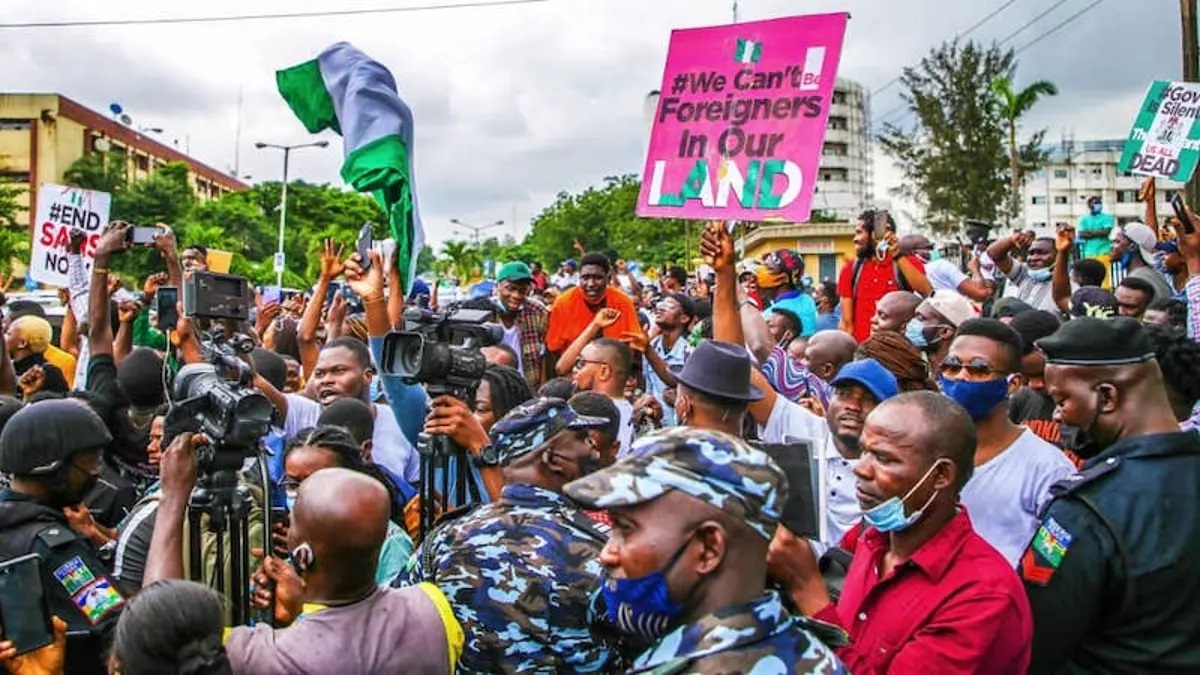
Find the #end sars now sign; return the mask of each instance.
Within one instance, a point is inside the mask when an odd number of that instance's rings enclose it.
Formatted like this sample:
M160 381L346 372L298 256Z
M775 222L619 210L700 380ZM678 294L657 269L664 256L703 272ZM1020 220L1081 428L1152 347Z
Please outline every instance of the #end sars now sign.
M68 286L69 252L70 231L81 230L86 236L81 252L85 269L90 272L95 247L101 233L108 223L111 200L109 193L53 184L42 184L38 191L36 219L33 229L29 274L32 279L41 283L64 287Z
M836 13L673 31L637 207L638 216L699 219L807 221L809 215L848 15Z

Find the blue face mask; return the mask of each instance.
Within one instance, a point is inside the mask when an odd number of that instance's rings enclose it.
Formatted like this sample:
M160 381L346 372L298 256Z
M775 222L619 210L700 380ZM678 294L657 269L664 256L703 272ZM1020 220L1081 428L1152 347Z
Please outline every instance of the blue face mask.
M902 497L892 497L863 513L864 519L873 527L883 533L898 532L906 529L917 522L936 497L939 491L934 492L924 506L906 515L904 503L928 478L942 461L940 459L933 464L922 478Z
M1099 215L1102 211L1102 204L1098 203L1095 203L1090 206L1090 211L1092 215Z
M675 620L684 610L683 606L670 599L666 577L691 541L690 535L668 562L663 569L636 579L623 579L608 577L602 580L600 592L606 607L608 619L624 635L655 640L666 634Z
M907 324L905 330L905 338L918 349L925 349L930 345L924 335L924 325L921 319L913 317Z
M285 500L288 513L292 513L294 510L296 500L298 492L295 490L285 490Z
M1008 397L1008 380L1004 378L985 381L971 381L953 380L941 376L939 383L943 393L964 408L972 420L979 420L984 418L1003 401Z
M1041 269L1029 269L1028 272L1029 276L1033 281L1040 282L1051 281L1053 271L1052 268L1043 268Z

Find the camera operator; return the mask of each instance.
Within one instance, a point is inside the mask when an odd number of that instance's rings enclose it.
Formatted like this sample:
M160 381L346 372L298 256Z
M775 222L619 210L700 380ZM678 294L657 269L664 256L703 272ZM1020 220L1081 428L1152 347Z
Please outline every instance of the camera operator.
M100 474L101 452L113 440L99 416L80 400L58 399L31 404L14 414L0 433L0 472L12 474L11 488L0 492L0 562L35 552L42 557L43 586L51 613L67 622L69 632L67 661L70 672L104 672L103 643L125 601L109 577L110 571L87 540L72 530L63 510L78 505L94 486Z

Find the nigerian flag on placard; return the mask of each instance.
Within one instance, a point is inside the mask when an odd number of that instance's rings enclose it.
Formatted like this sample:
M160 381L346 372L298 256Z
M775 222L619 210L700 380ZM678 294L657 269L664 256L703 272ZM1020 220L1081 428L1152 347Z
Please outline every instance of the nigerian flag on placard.
M326 49L314 60L276 72L279 92L310 133L331 129L343 136L345 143L341 177L357 191L371 193L388 214L391 233L396 243L399 272L407 290L414 276L417 255L424 241L416 196L413 170L413 117L410 109L399 96L394 78L387 68L348 43L340 42Z
M738 38L734 57L736 62L745 63L756 63L760 61L762 53L762 43L744 38Z

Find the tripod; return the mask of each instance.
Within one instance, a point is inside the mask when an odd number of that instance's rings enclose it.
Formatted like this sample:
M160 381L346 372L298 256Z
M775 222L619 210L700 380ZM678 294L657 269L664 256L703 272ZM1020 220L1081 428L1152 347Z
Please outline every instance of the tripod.
M441 495L446 511L482 501L480 489L471 466L472 459L466 451L447 436L421 433L418 437L417 447L420 458L420 470L421 480L419 492L420 505L419 532L422 542L433 527L437 495Z
M246 625L250 618L250 598L248 590L250 578L248 559L251 498L248 488L240 484L237 471L233 469L221 469L201 476L190 498L188 507L190 576L193 581L208 584L204 568L202 520L207 516L207 531L215 535L215 562L210 573L214 590L228 598L232 613L232 625ZM228 536L229 576L227 589L224 566L226 558L226 536Z

